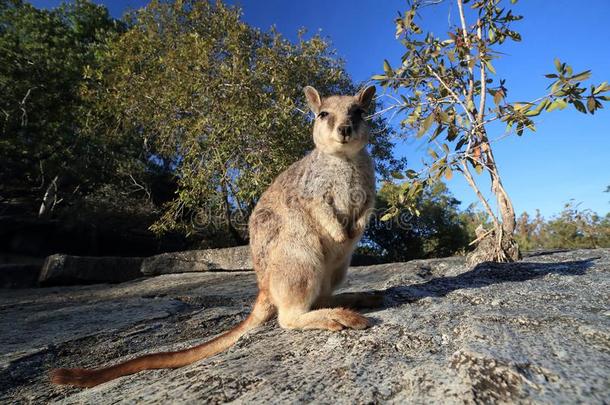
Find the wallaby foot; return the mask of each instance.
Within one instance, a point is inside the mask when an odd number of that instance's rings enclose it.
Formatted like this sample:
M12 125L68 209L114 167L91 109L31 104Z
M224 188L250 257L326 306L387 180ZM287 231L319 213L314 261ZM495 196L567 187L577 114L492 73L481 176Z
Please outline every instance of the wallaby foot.
M341 330L346 328L355 329L365 329L370 325L369 320L364 316L351 310L342 308L335 308L331 309L322 309L305 312L283 311L280 308L279 317L279 322L281 327L289 329L321 329L335 331Z

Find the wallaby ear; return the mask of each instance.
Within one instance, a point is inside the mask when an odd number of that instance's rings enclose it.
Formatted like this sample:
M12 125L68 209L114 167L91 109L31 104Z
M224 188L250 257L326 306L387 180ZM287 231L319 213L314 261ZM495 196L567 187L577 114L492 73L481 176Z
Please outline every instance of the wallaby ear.
M361 105L364 109L369 110L371 106L371 103L375 94L376 90L375 86L369 86L359 92L356 96Z
M311 86L307 86L303 89L309 106L312 111L316 114L320 113L321 103L321 99L319 94L316 89Z

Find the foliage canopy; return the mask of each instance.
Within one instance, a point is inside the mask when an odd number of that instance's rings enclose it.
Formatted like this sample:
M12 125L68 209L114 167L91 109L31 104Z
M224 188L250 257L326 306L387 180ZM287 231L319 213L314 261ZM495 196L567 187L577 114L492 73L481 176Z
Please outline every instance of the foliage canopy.
M468 245L474 235L474 229L469 227L469 223L477 214L468 211L464 212L459 211L460 201L454 198L443 182L437 182L433 184L427 184L422 193L415 197L409 204L417 210L417 216L405 209L388 221L380 221L378 217L373 217L364 235L364 250L391 262L405 261L420 258L444 257L464 253L469 249ZM386 181L379 190L376 203L378 212L386 211L389 207L399 205L400 186Z
M40 185L59 174L77 185L95 174L96 165L88 158L96 156L87 150L94 146L89 139L82 137L78 130L78 117L82 107L80 87L84 65L92 64L101 44L121 30L123 25L110 18L105 8L83 0L66 3L53 10L40 10L20 0L5 0L0 3L0 108L0 159L2 166L0 181L5 184Z
M0 102L1 121L0 158L3 162L2 180L33 189L41 198L52 179L59 180L58 200L64 199L64 205L77 194L84 196L97 190L117 190L121 196L139 195L162 207L153 228L158 233L174 230L189 234L199 233L220 244L242 242L247 218L258 198L274 177L313 147L308 111L301 90L307 84L317 87L323 95L356 93L357 89L327 41L316 34L307 40L303 31L294 44L273 30L264 33L243 23L240 10L217 1L155 1L129 15L122 22L111 19L106 9L86 0L65 3L53 10L39 10L19 0L0 2L0 88L4 96ZM374 118L375 133L371 150L376 157L378 173L383 177L405 165L392 156L391 132L380 118ZM214 233L230 234L230 240L215 240Z
M136 139L141 142L144 162L174 173L177 183L177 194L165 207L163 217L153 226L156 231L179 229L187 233L211 227L228 230L238 242L245 233L245 223L259 196L278 173L299 158L312 147L310 121L302 94L303 85L312 84L324 94L347 94L357 91L325 39L318 36L305 40L303 31L295 45L274 31L262 32L240 21L240 10L218 2L196 1L154 2L130 16L130 29L107 47L97 60L97 69L86 68L85 98L94 105L86 123L88 131L126 139ZM379 130L372 147L381 175L401 165L393 159L388 130ZM138 173L124 173L136 178Z

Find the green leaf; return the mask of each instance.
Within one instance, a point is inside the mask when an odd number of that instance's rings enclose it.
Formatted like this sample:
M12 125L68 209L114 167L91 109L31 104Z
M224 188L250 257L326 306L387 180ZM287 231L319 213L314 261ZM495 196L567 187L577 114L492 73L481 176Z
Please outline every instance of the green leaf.
M446 127L441 124L439 124L436 128L434 132L430 138L429 141L433 141L440 133L442 133L445 128Z
M467 140L465 137L462 137L457 143L454 150L457 151L461 148L466 144Z
M439 111L438 114L438 118L439 118L441 122L448 124L450 121L450 116L444 111Z
M458 135L458 131L456 126L455 125L451 125L448 127L446 139L450 142L454 141L457 137Z
M424 133L426 133L432 124L434 120L434 113L430 113L424 120L418 132L417 137L421 137Z
M406 172L406 174L409 179L413 179L417 177L417 172L415 170L409 169Z
M451 180L453 176L452 170L449 168L448 168L444 171L444 175L447 181Z
M404 175L397 171L392 171L391 174L392 177L396 179L404 179Z
M515 111L523 113L526 112L531 105L530 103L526 102L522 102L518 103L514 103L513 108L514 106Z
M386 80L388 77L384 75L374 75L370 78L373 80Z
M514 31L509 30L508 32L507 30L507 34L513 41L520 42L521 40L521 35L518 33Z
M588 79L591 75L591 70L587 70L571 77L571 80L578 81L582 81Z
M602 83L594 89L593 94L598 94L610 90L610 87L607 82L604 82Z
M517 134L517 135L521 136L523 133L524 129L524 125L521 123L520 122L517 126L516 130Z
M484 63L488 70L493 74L497 73L496 72L493 66L490 61L486 60L483 60Z
M390 64L388 60L386 60L388 59L384 60L384 72L389 76L393 71Z
M503 96L502 91L499 90L495 92L493 96L493 100L496 105L499 105L503 98Z
M381 221L385 221L384 222L389 220L393 218L395 216L391 213L387 213L385 214L381 217Z
M577 100L575 100L572 102L574 106L578 111L582 113L586 113L587 112L584 105L581 101Z
M549 99L543 99L538 105L535 109L535 111L539 112L539 113L544 109L551 103Z
M429 150L428 148L428 153L433 159L437 160L439 157L437 153L431 148Z
M475 107L474 104L474 102L472 100L468 100L467 107L467 108L469 111L473 111Z
M547 106L546 109L547 112L551 112L560 106L560 99L558 99L554 101Z
M554 59L554 64L557 71L561 73L561 65L562 65L559 59L557 58Z

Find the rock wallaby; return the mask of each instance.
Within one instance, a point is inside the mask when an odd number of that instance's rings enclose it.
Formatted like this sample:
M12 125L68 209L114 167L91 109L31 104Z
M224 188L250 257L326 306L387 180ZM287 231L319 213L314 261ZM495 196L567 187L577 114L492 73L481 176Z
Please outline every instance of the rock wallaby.
M353 293L333 295L333 291L344 278L355 246L361 237L374 204L375 180L373 163L365 148L369 138L369 128L364 118L375 93L375 86L368 87L354 96L333 96L323 99L313 87L307 86L304 90L309 106L315 115L313 134L315 149L279 175L261 197L249 220L250 246L260 292L250 315L236 327L205 343L182 351L150 354L115 365L96 369L57 369L52 372L52 383L89 387L126 375L149 369L178 368L218 353L228 348L249 330L265 323L277 313L280 327L291 329L322 329L337 331L344 328L363 329L369 325L367 318L350 309L378 305L382 296Z

